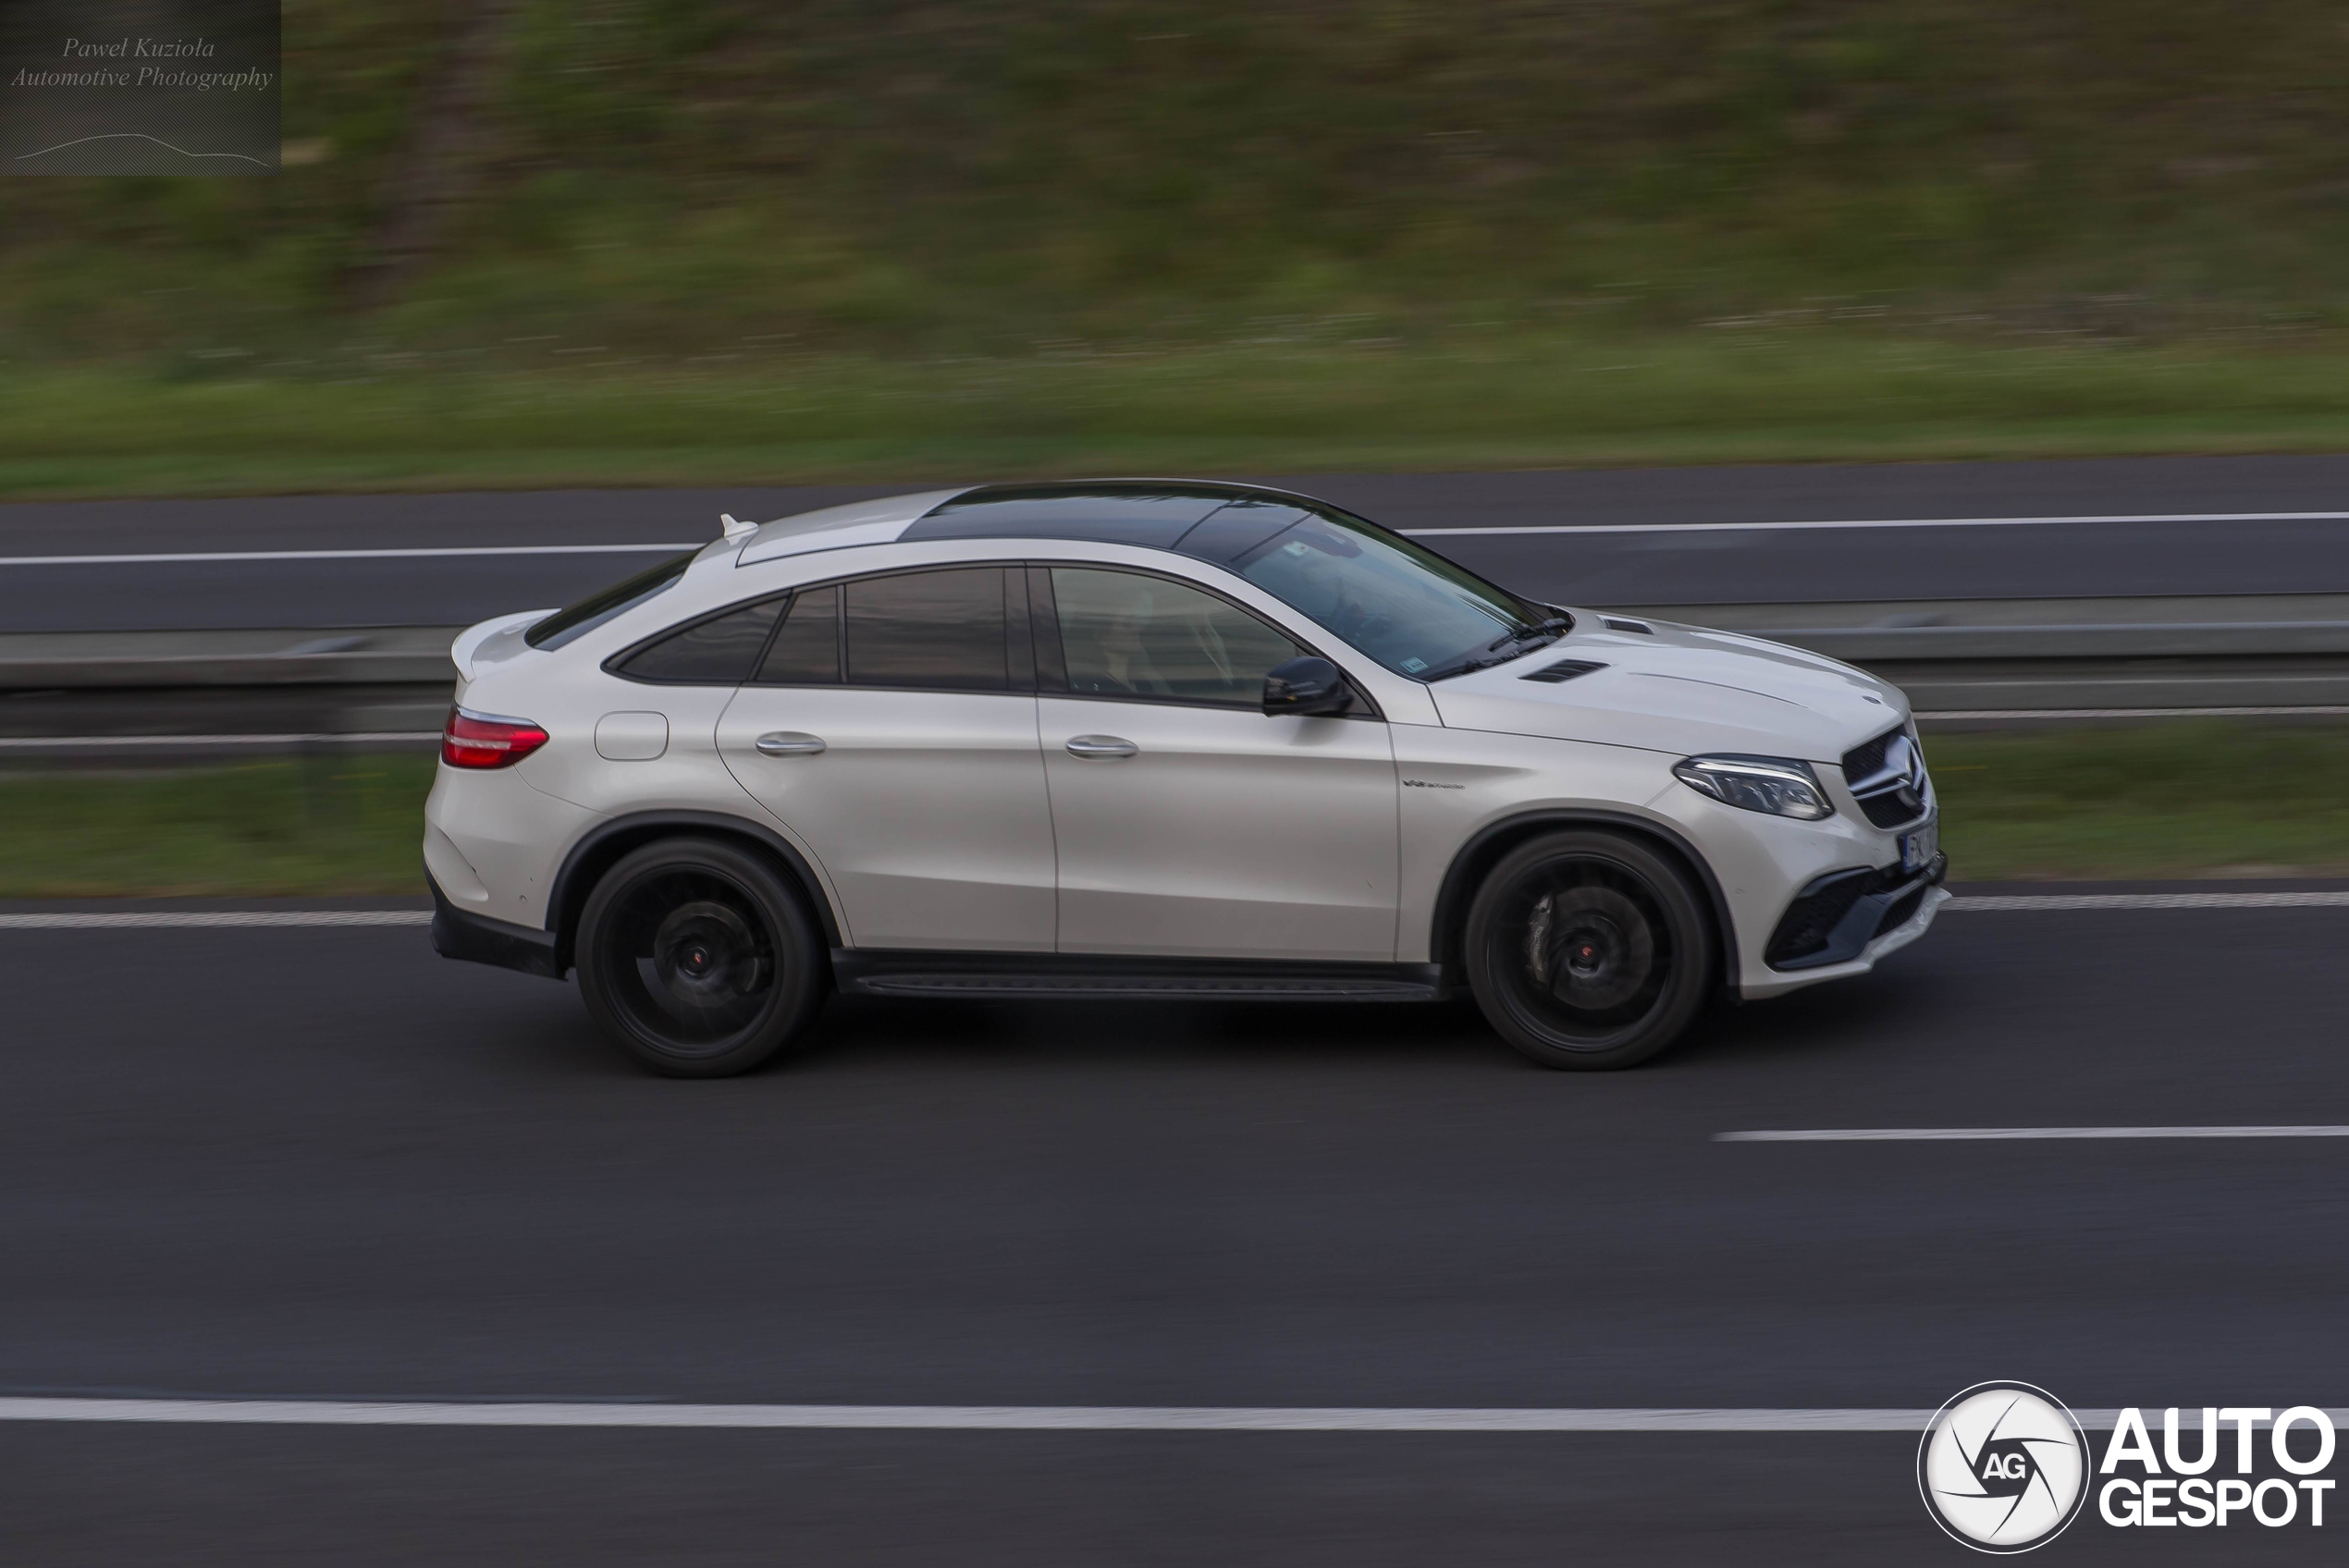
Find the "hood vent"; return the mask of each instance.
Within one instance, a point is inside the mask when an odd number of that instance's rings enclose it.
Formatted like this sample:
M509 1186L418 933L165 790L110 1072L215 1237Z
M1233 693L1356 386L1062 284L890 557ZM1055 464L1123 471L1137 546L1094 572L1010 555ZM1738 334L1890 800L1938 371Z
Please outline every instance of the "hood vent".
M1653 635L1653 626L1640 621L1608 617L1601 617L1602 624L1607 629L1619 631Z
M1554 663L1522 676L1521 680L1552 684L1560 683L1608 667L1601 662L1575 659L1569 659Z

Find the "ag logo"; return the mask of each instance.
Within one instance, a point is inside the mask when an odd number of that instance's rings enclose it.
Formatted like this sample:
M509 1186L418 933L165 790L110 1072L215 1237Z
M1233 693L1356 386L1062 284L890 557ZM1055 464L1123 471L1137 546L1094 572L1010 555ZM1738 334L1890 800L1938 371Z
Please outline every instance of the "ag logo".
M2052 1539L2074 1519L2085 1501L2088 1464L2085 1436L2069 1410L2044 1390L2024 1383L1992 1382L1968 1388L1944 1405L1928 1425L1918 1452L1919 1489L1934 1520L1952 1537L1975 1550L1996 1553L2025 1552Z

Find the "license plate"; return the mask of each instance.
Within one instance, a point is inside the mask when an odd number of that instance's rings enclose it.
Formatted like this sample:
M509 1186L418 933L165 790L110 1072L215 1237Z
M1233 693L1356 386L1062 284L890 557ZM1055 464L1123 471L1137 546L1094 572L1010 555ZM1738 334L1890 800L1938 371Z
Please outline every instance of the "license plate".
M1912 872L1923 869L1931 863L1938 851L1938 825L1937 819L1912 832L1900 836L1899 840L1902 870Z

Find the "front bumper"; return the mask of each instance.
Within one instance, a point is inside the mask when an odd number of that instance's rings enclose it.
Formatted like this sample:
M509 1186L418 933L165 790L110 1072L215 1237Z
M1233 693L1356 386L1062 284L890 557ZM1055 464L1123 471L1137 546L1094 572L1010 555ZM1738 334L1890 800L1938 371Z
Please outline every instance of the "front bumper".
M485 963L554 979L562 979L566 972L558 960L555 934L503 922L455 907L428 871L427 876L436 907L430 929L434 950L445 958Z
M1919 872L1903 874L1898 866L1834 873L1813 880L1791 900L1765 949L1765 961L1774 972L1791 974L1848 964L1863 957L1876 941L1910 924L1920 913L1928 893L1947 877L1947 854L1938 854Z

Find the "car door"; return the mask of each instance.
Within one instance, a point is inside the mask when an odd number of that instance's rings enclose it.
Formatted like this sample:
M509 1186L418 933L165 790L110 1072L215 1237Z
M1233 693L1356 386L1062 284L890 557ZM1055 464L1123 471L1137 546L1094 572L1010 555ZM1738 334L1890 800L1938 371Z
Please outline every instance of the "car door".
M1267 717L1261 707L1265 671L1308 650L1253 613L1201 587L1151 572L1095 567L1031 568L1030 596L1037 607L1039 711L1058 855L1059 950L1065 952L1387 962L1394 958L1398 876L1397 783L1387 726L1372 714L1334 717Z
M896 572L800 590L794 596L751 681L737 692L718 724L719 753L741 784L816 854L840 899L851 945L862 949L1052 950L1056 931L1052 829L1038 740L1024 572L993 565Z

